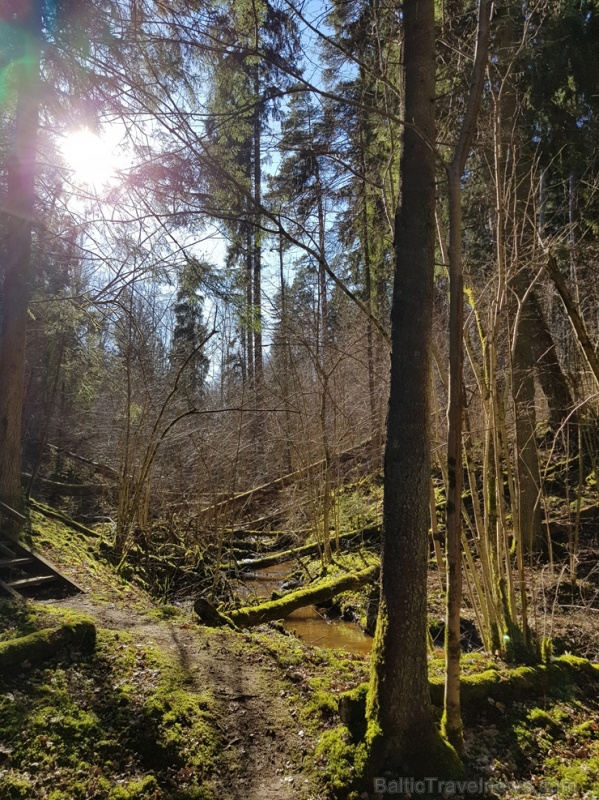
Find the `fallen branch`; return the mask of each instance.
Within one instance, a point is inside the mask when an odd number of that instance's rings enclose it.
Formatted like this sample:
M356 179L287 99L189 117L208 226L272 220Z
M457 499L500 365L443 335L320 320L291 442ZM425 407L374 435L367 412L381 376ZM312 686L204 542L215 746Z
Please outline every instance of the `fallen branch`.
M196 599L194 606L194 611L200 619L201 623L209 627L219 627L228 626L237 629L237 627L228 615L223 614L216 609L209 601L201 597Z
M106 464L100 463L70 451L59 448L55 445L46 442L46 447L54 452L66 456L67 458L76 460L90 467L95 472L109 479L118 480L120 477L119 472L115 469Z
M336 577L289 593L280 598L262 603L256 606L250 606L227 612L227 617L238 627L250 627L266 622L285 618L294 611L300 608L324 602L346 591L354 590L365 584L375 582L378 578L380 566L376 565L357 572Z

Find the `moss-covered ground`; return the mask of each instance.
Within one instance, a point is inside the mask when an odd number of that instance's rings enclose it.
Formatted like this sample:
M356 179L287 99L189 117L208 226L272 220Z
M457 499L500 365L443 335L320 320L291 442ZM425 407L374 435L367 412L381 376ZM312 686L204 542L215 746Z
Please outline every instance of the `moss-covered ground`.
M99 629L95 652L87 657L70 650L40 666L24 662L15 674L3 677L0 683L0 800L44 798L51 800L87 800L93 798L112 800L146 800L164 798L207 800L214 796L211 784L221 743L217 709L212 694L187 687L181 670L162 649L139 641L128 633ZM1 637L11 639L37 629L72 619L72 612L40 605L17 606L5 601L0 607Z
M14 675L0 677L0 800L182 800L220 798L227 800L327 800L332 797L349 798L360 757L359 735L341 722L338 712L338 696L368 680L369 657L310 646L273 624L242 632L202 629L185 609L156 604L142 586L129 583L110 564L103 541L33 514L31 543L65 570L88 593L61 603L0 603L0 641L8 641L47 627L58 627L82 612L92 615L98 627L96 650L91 656L69 649L43 664L23 663ZM510 693L502 687L509 667L480 652L464 653L463 672L477 682L477 701L465 709L466 768L468 778L488 787L486 797L599 799L599 685L594 679L557 682L553 687ZM373 564L373 556L366 550L354 554L339 553L326 571L329 576ZM341 597L340 610L364 619L369 599L367 590ZM431 653L429 664L431 681L441 680L443 661ZM304 565L315 577L322 570L318 560ZM360 786L362 797L374 795ZM430 584L440 586L433 572ZM434 605L431 622L439 617ZM486 682L483 673L495 676Z

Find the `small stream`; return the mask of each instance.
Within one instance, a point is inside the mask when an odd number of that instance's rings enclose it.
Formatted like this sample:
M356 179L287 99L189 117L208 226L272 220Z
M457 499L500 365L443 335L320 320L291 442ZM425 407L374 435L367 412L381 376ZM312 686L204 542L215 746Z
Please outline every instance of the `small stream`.
M356 624L339 619L327 619L315 608L311 606L296 610L281 622L285 629L296 634L299 638L309 644L329 648L337 648L358 654L370 654L373 639ZM273 591L280 591L281 586L288 577L290 565L278 564L244 576L240 589L245 596L254 595L262 600L269 600Z

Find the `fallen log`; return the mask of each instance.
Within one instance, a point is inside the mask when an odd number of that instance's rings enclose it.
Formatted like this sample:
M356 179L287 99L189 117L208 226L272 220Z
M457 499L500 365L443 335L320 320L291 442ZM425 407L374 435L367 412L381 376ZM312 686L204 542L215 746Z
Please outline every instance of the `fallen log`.
M314 584L289 593L277 599L265 602L255 606L249 606L227 612L227 617L238 627L251 627L262 623L285 618L294 611L300 608L324 602L346 591L354 590L365 584L378 580L379 566L375 565L354 573L347 574Z
M36 478L37 482L42 488L59 496L76 496L81 497L96 496L104 494L108 488L104 485L100 484L69 484L45 478ZM32 477L30 473L22 472L22 483L29 483Z
M497 706L501 707L535 697L557 696L563 699L564 694L595 693L599 680L599 664L573 656L561 656L549 663L532 666L521 666L505 670L493 669L461 677L461 701L464 714L479 717L481 707ZM366 731L366 706L369 684L364 682L352 690L342 693L338 700L339 717L356 739L361 739ZM443 708L444 696L444 677L431 677L429 681L432 705Z
M266 499L272 494L298 481L309 478L323 468L325 461L320 460L311 464L275 479L267 483L237 494L233 494L201 510L200 515L210 518L217 517L220 511L238 510L241 506L246 512L256 501ZM370 439L366 439L355 446L334 455L334 459L341 463L345 463L360 455L370 443Z
M268 555L253 559L244 559L237 562L235 571L254 571L258 570L281 563L292 560L297 557L316 555L322 550L322 544L316 543L312 543L300 547L282 551L275 552ZM381 527L377 525L367 528L342 534L338 536L339 541L345 543L354 539L371 541L381 534ZM331 546L334 548L337 537L331 537Z
M60 521L67 526L90 537L100 538L101 534L74 520L62 513L29 497L28 502L31 509L48 518Z
M64 455L70 459L77 460L88 466L95 472L109 479L118 480L120 476L119 472L115 469L105 464L97 462L68 450L62 449L50 443L46 443L46 447L56 453Z
M32 665L38 666L40 662L50 659L66 647L74 647L86 653L92 653L95 647L96 633L94 622L86 618L81 618L58 629L45 629L25 636L0 643L0 674Z
M217 627L228 626L237 629L237 626L234 624L229 616L220 612L205 598L199 597L194 603L194 611L200 619L200 622L208 627Z

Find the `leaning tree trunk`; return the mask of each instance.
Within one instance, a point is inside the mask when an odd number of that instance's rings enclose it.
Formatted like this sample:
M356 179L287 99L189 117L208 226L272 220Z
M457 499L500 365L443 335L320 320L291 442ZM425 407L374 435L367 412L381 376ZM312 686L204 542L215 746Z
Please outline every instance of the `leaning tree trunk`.
M532 343L537 377L548 404L549 414L549 425L553 432L557 433L563 425L575 431L577 422L577 417L569 384L560 364L553 338L536 292L530 291L528 314L525 321L532 327L527 336Z
M31 262L32 224L34 209L34 184L37 136L39 121L39 80L41 37L41 4L39 0L32 0L19 10L18 15L23 37L22 51L14 66L17 90L17 99L13 146L8 166L5 208L6 216L6 248L3 254L4 268L2 307L2 326L0 336L0 499L13 508L22 510L21 471L21 441L29 280Z
M405 776L445 775L460 769L456 753L441 736L433 718L427 672L427 562L428 554L430 450L430 381L435 231L434 218L435 192L435 109L434 0L407 0L403 5L404 41L404 118L408 123L402 131L400 206L396 215L395 236L396 270L393 294L391 384L385 457L381 602L373 650L368 709L369 771L380 775L382 770Z

